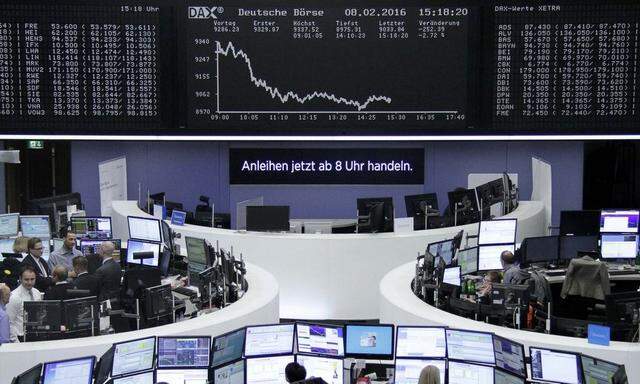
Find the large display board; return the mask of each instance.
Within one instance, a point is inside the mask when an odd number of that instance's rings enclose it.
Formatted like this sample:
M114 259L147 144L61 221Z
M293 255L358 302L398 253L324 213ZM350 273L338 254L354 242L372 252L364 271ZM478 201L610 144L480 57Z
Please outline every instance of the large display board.
M375 2L353 1L218 1L180 2L176 0L86 2L71 0L52 2L11 0L0 3L0 134L125 134L235 136L258 135L388 135L607 134L638 133L638 43L640 31L640 4L630 0L601 1L520 1L440 0Z

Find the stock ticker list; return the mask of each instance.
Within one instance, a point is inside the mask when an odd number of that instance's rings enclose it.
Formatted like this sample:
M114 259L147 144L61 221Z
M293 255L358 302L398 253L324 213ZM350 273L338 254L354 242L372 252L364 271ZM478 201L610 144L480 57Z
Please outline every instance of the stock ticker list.
M509 122L586 122L637 121L638 44L640 7L636 5L557 5L495 6L495 34L494 69L495 91L493 103L493 120L498 123Z
M160 114L159 79L159 9L153 6L47 5L0 5L0 120L20 121L99 122L137 122L158 120Z
M382 123L388 130L409 125L423 127L435 124L446 127L465 126L467 113L468 72L467 68L469 21L472 11L464 7L373 7L369 8L306 6L257 6L237 7L193 4L184 16L187 20L188 54L187 73L188 127L207 127L213 122L222 122L227 126L284 126L307 127L316 125L352 127L359 124L370 126Z

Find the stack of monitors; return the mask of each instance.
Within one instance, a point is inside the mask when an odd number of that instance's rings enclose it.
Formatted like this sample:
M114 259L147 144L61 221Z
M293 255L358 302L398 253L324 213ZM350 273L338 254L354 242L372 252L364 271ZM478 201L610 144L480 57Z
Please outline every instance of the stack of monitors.
M446 354L447 350L445 328L439 327L419 327L397 326L395 370L395 382L399 384L417 384L420 373L425 366L430 365L436 366L439 370L441 383L445 383L446 361Z
M345 355L344 340L344 330L342 326L335 326L301 323L296 323L296 337L298 353L295 360L304 367L307 373L307 377L314 377L321 378L329 384L343 384L343 360Z
M499 219L488 221L482 221L479 223L478 238L478 271L502 270L501 257L502 252L506 251L515 252L515 245L517 225L517 219Z
M133 340L114 344L114 347L111 370L111 376L113 379L113 384L120 383L131 383L140 384L155 383L155 375L154 368L156 345L156 337L150 337Z
M213 378L209 378L215 383L230 384L244 384L245 372L245 364L243 359L242 361L244 346L246 328L242 328L216 337L213 340L210 366L212 369Z
M141 264L149 266L159 266L162 241L161 227L160 220L153 218L138 217L128 216L129 239L127 245L127 264ZM145 258L136 257L136 253L144 254Z
M286 382L285 375L285 367L295 360L293 353L295 326L292 322L291 324L280 324L256 326L251 326L246 328L244 349L245 363L245 380L246 384L277 384Z
M178 337L158 337L157 344L157 365L156 378L157 382L165 382L169 384L179 384L183 383L198 384L207 384L209 380L208 369L210 362L210 354L211 338L207 336L187 337L189 336L182 336Z
M640 211L636 210L602 210L600 217L600 253L603 260L612 261L628 262L636 259L638 252L638 246L639 242L638 233L638 223L640 219Z

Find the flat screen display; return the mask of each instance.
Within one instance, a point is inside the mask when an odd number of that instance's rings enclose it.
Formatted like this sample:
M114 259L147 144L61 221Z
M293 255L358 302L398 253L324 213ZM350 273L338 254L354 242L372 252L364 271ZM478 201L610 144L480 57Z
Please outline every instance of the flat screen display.
M151 266L158 266L159 262L160 254L160 244L141 241L135 240L129 240L127 243L127 264L141 264ZM148 258L136 259L136 253L152 253L154 257Z
M531 376L533 380L538 380L566 384L582 384L582 371L580 358L578 354L567 352L563 352L530 347L531 365Z
M523 345L501 337L494 335L493 339L496 361L496 366L503 369L516 374L522 377L526 377L526 369L524 351L524 347Z
M394 372L395 384L418 384L421 371L425 366L432 365L437 367L440 375L440 383L445 383L446 369L446 360L420 359L416 359L396 358Z
M45 363L44 366L42 376L42 384L66 384L70 383L79 384L91 384L93 379L93 371L95 363L95 357L87 357L83 358L55 362Z
M347 356L358 357L372 356L370 358L389 359L393 359L393 335L394 329L393 325L355 325L347 324L345 328L346 332L346 342L345 351Z
M344 364L343 359L315 356L297 355L296 360L298 363L304 367L307 373L307 377L319 377L329 384L343 384L344 376Z
M454 361L449 361L448 370L448 384L494 384L494 368L487 366Z
M450 329L446 329L447 353L449 359L490 364L495 364L495 359L493 339L492 334L488 333L458 330Z
M157 368L175 368L180 367L199 368L206 368L209 366L211 338L205 336L201 337L158 337L157 344L158 342Z
M411 327L397 326L397 336L396 357L423 358L446 358L446 341L445 328L435 327Z
M225 365L220 366L214 369L213 375L215 384L245 384L245 362L243 360Z
M161 242L161 227L160 222L158 219L128 216L129 237L130 239L154 242Z
M506 244L504 245L488 245L477 247L479 248L478 255L478 271L498 270L502 270L501 254L505 251L515 252L515 244Z
M257 358L249 358L245 360L246 368L246 384L279 384L286 383L285 369L288 363L294 362L294 355L285 355L283 356L276 356Z
M246 328L245 341L245 357L274 355L281 354L290 354L293 352L294 336L294 324L277 324L279 325L251 326Z
M640 213L638 210L602 210L600 217L600 233L638 233L638 224Z
M216 367L242 358L245 338L245 329L243 328L224 335L215 337L213 341L211 367Z
M155 355L155 347L156 337L146 338L120 343L114 345L114 353L112 367L112 376L117 376L145 371L153 368Z
M505 244L510 243L515 243L516 233L517 219L496 219L498 220L482 221L479 223L478 243L480 245Z
M329 356L344 357L344 331L342 327L308 324L299 323L296 325L298 353L315 354Z

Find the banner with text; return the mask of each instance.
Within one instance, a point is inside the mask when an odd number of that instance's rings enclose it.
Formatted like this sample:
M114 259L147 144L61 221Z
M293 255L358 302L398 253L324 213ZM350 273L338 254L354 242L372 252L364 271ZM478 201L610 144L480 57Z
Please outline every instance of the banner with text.
M308 149L230 148L229 172L231 184L424 184L424 148L418 148L370 148Z

